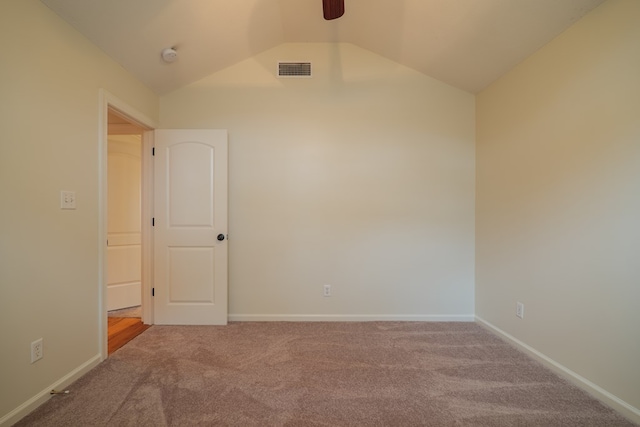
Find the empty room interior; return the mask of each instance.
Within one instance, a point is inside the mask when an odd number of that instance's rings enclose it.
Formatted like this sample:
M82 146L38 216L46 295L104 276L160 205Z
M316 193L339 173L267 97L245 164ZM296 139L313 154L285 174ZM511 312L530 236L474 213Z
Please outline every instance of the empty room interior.
M135 297L149 332L166 324L210 324L220 328L256 323L362 322L473 323L537 361L633 422L640 423L640 128L640 0L344 0L344 16L326 20L322 0L162 1L3 0L0 4L0 32L4 41L0 70L0 196L2 200L0 228L0 425L12 425L51 399L50 389L63 389L109 360L106 347L107 279L107 116L112 110L136 126L139 200L140 229L135 248L142 262ZM162 212L184 229L193 214L191 207L212 210L212 250L166 250ZM205 129L216 142L210 165L222 176L199 188L189 177L207 175L209 148L157 153L167 137L196 138ZM207 290L176 286L172 274L201 279L210 268L215 285L215 314L203 303L180 303L209 295ZM176 187L164 172L190 188L174 207L162 204Z

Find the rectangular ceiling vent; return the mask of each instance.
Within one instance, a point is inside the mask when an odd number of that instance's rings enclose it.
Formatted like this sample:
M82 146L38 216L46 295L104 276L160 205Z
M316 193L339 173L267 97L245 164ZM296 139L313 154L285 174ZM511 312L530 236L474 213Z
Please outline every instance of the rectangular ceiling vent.
M278 77L311 77L311 62L290 62L278 61Z

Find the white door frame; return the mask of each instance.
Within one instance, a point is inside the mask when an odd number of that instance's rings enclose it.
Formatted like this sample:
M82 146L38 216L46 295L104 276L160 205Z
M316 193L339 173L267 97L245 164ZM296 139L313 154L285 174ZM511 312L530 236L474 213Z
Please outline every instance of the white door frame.
M153 134L151 130L158 127L156 122L107 91L100 88L99 93L99 126L98 149L98 282L99 289L98 296L99 317L98 322L99 351L101 356L101 361L106 359L108 355L107 283L106 273L107 259L107 185L108 109L115 110L121 115L143 128L150 129L143 134L142 141L142 230L142 294L143 322L147 324L153 324L153 303L151 296L153 264L153 238L151 224L153 208L153 162L152 158Z

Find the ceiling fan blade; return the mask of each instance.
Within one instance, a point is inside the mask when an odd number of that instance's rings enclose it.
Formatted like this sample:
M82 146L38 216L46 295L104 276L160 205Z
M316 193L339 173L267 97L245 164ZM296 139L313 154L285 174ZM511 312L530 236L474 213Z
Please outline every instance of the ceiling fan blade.
M323 11L325 20L331 20L336 19L340 17L344 14L344 0L323 0Z

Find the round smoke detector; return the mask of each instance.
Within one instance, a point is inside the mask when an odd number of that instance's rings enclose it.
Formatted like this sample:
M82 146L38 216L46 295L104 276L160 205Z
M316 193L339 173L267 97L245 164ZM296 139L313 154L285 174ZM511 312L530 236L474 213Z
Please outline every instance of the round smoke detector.
M163 48L161 55L163 60L168 63L171 63L177 60L178 55L176 50L173 48L165 48L164 50Z

